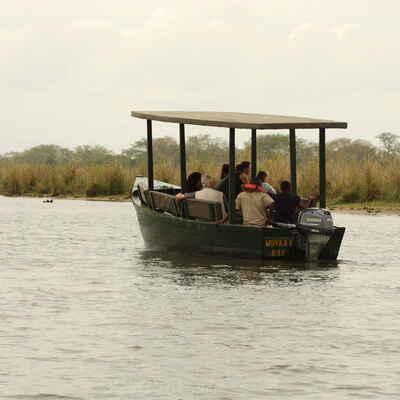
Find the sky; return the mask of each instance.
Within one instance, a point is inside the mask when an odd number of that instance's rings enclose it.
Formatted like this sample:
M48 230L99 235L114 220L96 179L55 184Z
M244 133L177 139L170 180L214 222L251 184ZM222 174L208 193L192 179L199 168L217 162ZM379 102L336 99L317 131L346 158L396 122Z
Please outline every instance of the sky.
M0 153L23 150L39 144L54 144L71 148L82 144L101 145L118 152L146 135L145 121L130 117L131 110L160 110L233 111L302 116L346 121L350 124L347 130L328 131L328 139L343 137L375 141L375 136L384 131L400 134L400 2L392 0L247 0L204 0L200 1L184 0L113 0L16 0L3 3L0 18L0 85L2 104L0 123ZM154 123L154 137L168 135L178 138L178 127L173 124ZM188 135L207 133L228 138L227 128L187 127ZM249 131L238 131L238 143L249 139ZM303 138L317 138L313 131L299 132Z

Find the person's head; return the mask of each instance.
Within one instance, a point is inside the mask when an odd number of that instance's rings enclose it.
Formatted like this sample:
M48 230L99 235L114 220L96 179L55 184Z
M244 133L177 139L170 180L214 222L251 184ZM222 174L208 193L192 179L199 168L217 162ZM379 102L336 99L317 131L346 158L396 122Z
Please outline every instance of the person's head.
M241 168L242 172L248 175L250 174L250 162L246 161L244 161L240 164L241 166Z
M197 191L201 189L201 174L198 172L192 172L188 177L183 189L184 193L188 193Z
M282 181L280 187L282 192L290 192L291 190L291 185L289 181Z
M208 175L202 175L202 186L205 188L213 188L215 187L217 182L216 181L215 179Z
M266 179L268 175L267 172L263 171L259 171L257 175L257 180L258 178L261 182L265 182Z
M262 182L258 177L254 177L256 178L252 178L250 181L250 184L254 184L258 186L262 186Z
M221 180L225 178L229 173L229 164L226 163L222 165L220 177Z
M264 192L264 190L262 186L262 182L256 177L251 179L249 184L244 184L243 187L244 191L249 192Z

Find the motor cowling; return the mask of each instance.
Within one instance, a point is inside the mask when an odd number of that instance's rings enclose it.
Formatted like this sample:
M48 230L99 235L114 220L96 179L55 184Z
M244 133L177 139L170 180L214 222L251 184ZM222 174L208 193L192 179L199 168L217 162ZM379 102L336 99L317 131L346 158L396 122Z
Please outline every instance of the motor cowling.
M327 209L309 208L301 211L299 214L296 226L302 237L300 247L304 249L307 260L317 260L321 252L328 242L330 237L334 233L335 229L333 223L333 219L331 214Z
M297 226L298 230L302 231L306 233L314 233L321 234L329 236L333 234L335 229L333 223L333 219L331 214L329 210L317 208L309 208L301 211L299 214L296 226Z

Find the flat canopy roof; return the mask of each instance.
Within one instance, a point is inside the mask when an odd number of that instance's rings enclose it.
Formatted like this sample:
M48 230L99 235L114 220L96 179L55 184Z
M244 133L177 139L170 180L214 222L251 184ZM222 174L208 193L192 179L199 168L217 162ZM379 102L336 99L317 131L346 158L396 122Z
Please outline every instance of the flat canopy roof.
M132 111L131 116L143 119L183 124L222 127L249 129L288 129L292 128L305 129L328 128L347 128L347 123L328 120L317 119L301 117L260 114L229 112L201 112L171 111Z

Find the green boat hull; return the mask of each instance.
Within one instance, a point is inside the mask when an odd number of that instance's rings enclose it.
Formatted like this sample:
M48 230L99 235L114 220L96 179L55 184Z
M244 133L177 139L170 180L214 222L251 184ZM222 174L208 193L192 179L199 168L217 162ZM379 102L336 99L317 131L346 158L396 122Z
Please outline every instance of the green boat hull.
M219 224L177 217L164 213L159 212L133 202L142 234L147 247L156 250L160 250L184 252L195 252L247 258L272 259L283 259L306 260L306 254L301 245L304 238L296 229L287 229L264 227L257 227L241 225ZM326 260L336 260L339 252L345 228L337 228L319 255L319 259Z

